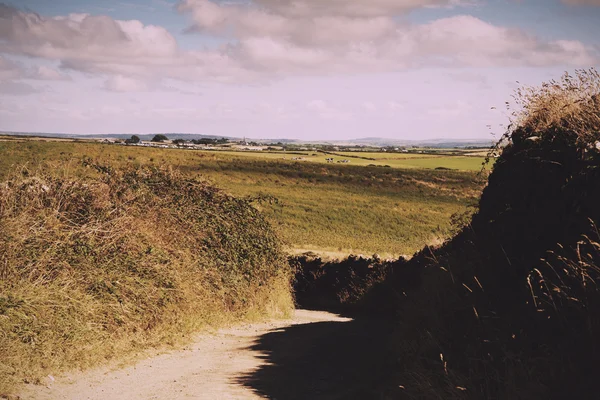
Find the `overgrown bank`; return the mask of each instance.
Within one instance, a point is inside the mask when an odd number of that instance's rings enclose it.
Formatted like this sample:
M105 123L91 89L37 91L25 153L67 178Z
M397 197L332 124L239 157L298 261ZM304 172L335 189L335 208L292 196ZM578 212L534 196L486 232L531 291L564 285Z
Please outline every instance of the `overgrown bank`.
M119 170L97 165L89 165L97 170L96 178L79 179L58 177L22 169L0 184L0 341L0 395L19 382L35 382L45 375L69 368L81 368L150 346L176 342L202 326L248 317L288 313L293 307L289 284L289 267L278 239L260 213L247 201L234 198L201 181L189 179L167 169L138 167Z
M388 394L400 386L407 398L440 399L592 399L598 396L597 381L600 371L600 351L597 344L600 333L600 155L600 75L594 70L577 72L576 77L565 75L562 80L519 92L516 96L521 108L506 136L506 145L494 167L480 201L478 211L459 234L439 248L425 248L409 261L390 264L384 269L385 275L376 285L368 284L364 292L352 288L352 293L361 293L359 301L350 301L373 310L387 309L397 324L389 343L387 357L395 376L380 392ZM326 280L340 274L334 268L326 266L319 276ZM345 288L336 287L334 291L339 301L344 302ZM352 278L348 286L360 281Z

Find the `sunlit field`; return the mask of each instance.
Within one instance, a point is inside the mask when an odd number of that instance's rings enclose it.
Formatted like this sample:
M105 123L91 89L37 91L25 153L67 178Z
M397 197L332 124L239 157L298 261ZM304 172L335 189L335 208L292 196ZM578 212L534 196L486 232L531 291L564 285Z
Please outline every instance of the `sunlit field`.
M282 152L236 151L209 151L213 153L225 154L236 157L246 157L293 162L312 162L324 164L335 164L400 168L415 168L432 169L441 168L454 169L462 171L480 171L485 160L483 156L444 155L405 153L377 153L343 152L332 154L327 154L310 151L300 151L287 154ZM329 158L333 158L333 162L327 162Z
M306 160L290 160L301 155L145 148L92 143L23 141L19 142L0 142L0 175L5 176L17 166L25 165L29 169L52 169L52 162L67 161L69 168L52 171L59 175L85 176L95 172L82 167L82 160L88 158L115 166L131 164L171 166L193 177L201 176L234 195L246 197L262 197L253 204L263 211L285 241L290 252L313 251L326 254L377 253L386 256L409 255L428 243L439 243L451 234L451 215L467 212L469 206L476 203L482 186L482 175L476 172L481 169L481 159L476 157L438 157L434 156L403 158L404 154L393 154L399 158L375 161L351 158L348 164L326 163L328 155L304 156ZM438 167L464 169L469 171L434 170Z

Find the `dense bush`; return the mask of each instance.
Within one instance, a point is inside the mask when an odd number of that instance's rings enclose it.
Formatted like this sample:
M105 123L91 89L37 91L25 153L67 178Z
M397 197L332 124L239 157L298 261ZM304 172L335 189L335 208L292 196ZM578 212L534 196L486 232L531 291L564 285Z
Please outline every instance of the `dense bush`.
M23 380L35 381L41 376L68 368L84 367L111 357L149 346L175 342L182 336L207 324L228 321L251 315L263 315L291 311L292 304L289 286L289 266L277 238L261 214L247 201L234 198L201 181L187 179L169 170L156 168L129 168L118 170L103 166L87 164L98 171L98 179L74 179L20 170L0 185L0 361L0 394L12 385Z
M395 268L403 268L407 262L402 258L395 260L383 260L378 255L368 258L352 255L342 260L325 261L313 254L308 253L298 256L290 257L290 263L296 272L293 283L296 302L300 308L341 311L355 311L364 307L365 300L373 302L368 295L374 286L384 281L389 272ZM389 311L389 309L383 309L379 303L377 311L382 312Z
M597 229L600 219L600 76L593 70L577 72L576 78L565 74L562 80L518 92L516 98L521 107L504 139L503 149L480 200L479 209L468 226L452 240L437 250L426 249L412 259L405 269L388 277L387 286L400 287L406 274L418 271L421 282L407 289L407 297L400 302L398 331L393 345L400 358L397 378L406 388L407 395L426 398L501 398L505 399L596 398L595 382L600 371L600 354L596 343L600 334L600 293L597 286L600 278L600 236Z

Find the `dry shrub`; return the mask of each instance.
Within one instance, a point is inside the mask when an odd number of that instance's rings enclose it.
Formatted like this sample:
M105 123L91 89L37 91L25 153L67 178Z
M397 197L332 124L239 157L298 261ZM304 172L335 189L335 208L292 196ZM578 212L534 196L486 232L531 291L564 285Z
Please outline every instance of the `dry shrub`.
M260 213L247 201L234 198L201 181L187 179L168 169L135 167L119 170L91 163L88 167L97 169L99 179L72 179L20 170L0 186L0 395L21 382L37 382L42 376L72 368L82 368L147 347L176 343L184 336L208 324L217 324L245 317L289 312L292 306L289 283L289 268L278 239Z
M538 140L547 136L555 136L554 132L559 131L560 140L567 141L575 146L583 153L589 150L598 149L600 137L600 116L598 112L600 108L600 75L595 68L575 70L575 77L566 72L559 81L552 80L535 87L525 86L518 89L513 96L513 103L506 102L508 110L514 109L511 113L511 120L508 129L494 149L494 153L499 153L505 144L527 139L532 140Z

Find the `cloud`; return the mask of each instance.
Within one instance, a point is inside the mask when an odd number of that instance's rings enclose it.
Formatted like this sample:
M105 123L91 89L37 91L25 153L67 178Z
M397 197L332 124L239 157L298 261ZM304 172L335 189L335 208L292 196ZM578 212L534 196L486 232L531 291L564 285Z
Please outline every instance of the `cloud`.
M164 27L144 24L138 20L122 21L105 16L74 14L58 17L45 17L0 3L0 53L26 56L58 62L62 71L73 70L103 77L105 89L119 92L144 90L163 79L172 79L182 81L245 82L265 80L292 75L317 75L389 71L432 66L464 67L513 66L590 66L598 61L594 50L577 41L560 40L546 41L516 29L497 26L468 15L461 15L436 20L426 24L409 24L404 18L395 18L422 7L463 7L474 2L455 0L272 0L255 0L251 2L219 2L208 0L181 0L175 9L191 18L190 33L218 35L228 42L217 49L184 50ZM69 79L64 73L47 67L39 67L25 74L30 78L51 80ZM18 79L24 77L11 66L0 63L0 79Z
M71 79L69 76L45 65L31 67L27 67L22 64L0 55L0 81L25 79L44 80L50 81L67 80Z
M41 90L30 85L25 83L9 81L2 81L0 84L0 95L28 95L41 92Z
M0 82L2 81L19 78L22 76L22 70L20 66L16 63L0 55Z
M47 18L30 12L25 12L0 3L0 52L24 55L53 60L61 60L66 64L74 66L92 63L98 66L116 64L140 65L145 64L155 65L168 64L178 52L178 47L175 39L165 28L151 25L144 25L138 21L119 21L106 16L93 16L85 14L72 14L62 17Z
M256 0L257 4L273 12L289 17L312 17L324 15L344 16L353 17L370 17L385 16L403 14L413 10L425 7L449 7L468 4L468 2L452 0L371 0L367 1L347 0L330 0L326 1L318 0Z
M421 63L426 61L429 65L436 60L442 65L483 67L494 66L539 66L562 65L587 66L595 62L594 58L582 43L575 41L559 41L545 42L519 29L499 27L471 16L464 15L436 20L426 25L418 26L406 33L403 45L397 47L397 51L406 54L417 55Z
M120 75L116 75L111 77L105 81L104 88L109 91L116 92L136 92L148 90L148 86L145 82Z
M175 38L163 27L143 24L138 20L121 21L105 16L94 16L86 14L74 14L58 17L46 17L30 12L25 12L0 3L0 53L28 56L48 60L58 61L62 70L74 70L93 75L102 75L110 79L111 76L120 76L140 81L153 82L165 78L171 78L181 80L197 80L208 79L220 82L229 82L253 79L254 73L241 65L238 61L232 60L226 49L215 51L184 51L179 47ZM47 70L42 70L36 77L60 77ZM124 85L112 81L107 84L107 88L117 88Z
M156 57L159 63L161 59L171 57L177 52L177 43L171 34L164 28L151 25L144 26L140 21L119 21L106 16L93 16L85 14L72 14L62 17L46 18L33 13L24 12L9 6L0 4L0 51L17 53L51 59L74 59L97 60L103 62L117 62L124 59L142 61L148 61Z
M56 69L42 65L32 69L27 73L26 77L30 79L42 80L55 81L64 81L71 80L70 76L56 70Z
M314 0L256 0L257 6L235 3L218 3L208 0L182 0L178 6L178 11L190 14L193 22L187 31L230 36L232 43L227 53L247 69L266 71L273 73L309 73L381 71L391 71L403 68L425 66L540 66L557 65L588 66L596 61L593 50L576 41L544 41L518 29L500 27L471 16L463 15L440 19L424 25L411 25L397 20L393 17L419 7L458 6L459 2L418 0L408 1L377 0L369 2L354 0L333 0L325 2Z
M596 6L600 6L600 0L561 0L563 4L572 5L585 5Z

